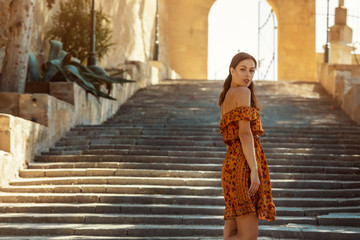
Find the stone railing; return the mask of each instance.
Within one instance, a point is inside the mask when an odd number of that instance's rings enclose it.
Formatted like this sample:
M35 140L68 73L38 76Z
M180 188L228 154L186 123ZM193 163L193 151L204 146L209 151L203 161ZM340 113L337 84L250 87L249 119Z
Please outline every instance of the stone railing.
M153 84L157 84L163 79L179 77L176 73L159 62L151 62L148 64L136 61L127 63L123 67L129 68L128 74L130 78L136 80L136 83L117 84L113 84L110 95L117 99L116 101L100 98L98 99L93 95L86 93L84 89L73 83L63 82L58 82L48 83L49 94L39 93L25 94L5 92L0 92L0 186L8 185L9 180L17 176L19 170L32 160L38 154L49 149L57 141L73 126L83 124L100 124L112 116L125 101L130 97L139 89Z
M335 98L341 107L351 119L355 121L358 124L360 124L360 66L356 65L332 64L322 64L320 74L320 82L323 87Z

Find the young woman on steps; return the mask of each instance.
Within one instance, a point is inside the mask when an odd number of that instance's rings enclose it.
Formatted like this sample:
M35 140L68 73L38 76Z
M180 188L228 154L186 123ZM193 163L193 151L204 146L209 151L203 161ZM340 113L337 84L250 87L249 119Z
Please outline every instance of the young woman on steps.
M224 83L222 91L219 98L219 105L221 108L220 132L222 133L224 142L227 146L227 153L223 164L221 177L225 206L224 221L225 219L224 232L224 240L252 240L257 239L258 227L258 219L265 219L270 221L275 220L276 210L272 197L269 171L259 137L263 132L260 116L258 112L260 107L255 95L253 79L257 63L254 57L246 53L237 53L232 60L229 69L229 74Z

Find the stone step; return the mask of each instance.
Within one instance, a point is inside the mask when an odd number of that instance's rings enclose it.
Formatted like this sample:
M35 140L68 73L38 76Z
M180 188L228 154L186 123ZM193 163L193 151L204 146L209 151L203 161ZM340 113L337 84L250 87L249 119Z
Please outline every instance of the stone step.
M36 192L24 193L16 192L0 192L0 198L3 203L11 203L32 202L36 203L45 202L58 202L75 203L104 202L102 201L111 202L114 198L118 201L122 200L126 202L130 201L135 202L137 201L141 203L158 201L158 203L170 204L174 203L193 204L202 204L206 203L216 205L224 205L222 195L202 195L200 198L199 195L180 195L179 191L176 192L177 189L163 190L167 192L175 191L177 195L173 195L165 193L159 196L158 188L142 188L128 187L131 191L121 194L117 193L125 190L124 189L125 187L112 194L99 191L104 188L106 187L99 186L94 194L89 190L80 194L76 188L73 192L68 191L68 186L63 189L58 188L58 192L41 192L41 188ZM318 195L314 197L274 197L274 201L277 206L286 207L304 207L308 206L315 207L354 206L359 205L360 198L358 198L358 195L354 197L331 197L327 198ZM210 191L200 189L200 192L204 192L208 193ZM135 200L132 198L138 198ZM187 192L183 190L182 192Z
M113 125L106 123L103 125L98 125L83 127L77 126L66 133L65 137L77 136L80 135L84 136L107 135L115 135L119 136L124 135L164 135L185 136L211 136L220 135L219 123L212 125L202 125L196 124L192 125L156 124L149 124L143 123L127 125L129 124L119 124ZM303 127L299 128L293 127L284 127L264 126L264 132L263 136L271 135L280 136L306 136L329 135L329 137L336 136L341 137L354 136L360 133L360 127L356 126L344 127Z
M0 190L4 192L15 193L99 193L122 194L147 194L151 195L153 194L176 195L193 195L222 196L222 190L221 186L214 187L210 186L197 186L169 185L165 184L159 185L152 185L148 184L138 185L120 185L116 184L106 184L98 185L86 184L82 185L78 184L66 185L45 185L37 186L39 185L18 186L2 187ZM310 198L334 198L341 197L352 198L360 196L360 188L348 189L296 189L276 188L272 188L273 197L288 197L301 198L305 197Z
M143 169L121 169L120 163L112 162L98 162L100 163L88 162L64 163L58 162L60 163L33 163L26 169L20 171L20 175L22 178L45 177L64 177L69 176L67 171L78 170L79 174L76 176L90 176L95 174L98 176L124 176L147 177L167 177L204 178L215 178L220 179L222 173L218 171L203 171L181 170ZM352 178L347 178L350 180L357 179L356 176L352 176ZM44 173L44 169L48 173ZM75 173L71 173L72 175L77 174Z
M330 213L332 214L318 216L317 219L319 225L328 226L341 226L358 227L359 229L360 223L360 213Z
M35 157L35 161L40 162L47 162L80 161L107 161L111 162L115 161L120 162L149 162L184 163L213 163L222 164L224 158L223 153L213 154L210 152L184 152L183 156L180 151L170 151L134 150L130 151L126 150L116 150L119 154L109 153L107 154L62 155L43 155ZM356 155L350 155L346 156L338 155L329 155L309 154L285 154L269 153L267 158L271 166L273 161L277 164L284 164L288 165L291 164L310 165L315 166L317 165L322 166L325 162L337 160L333 165L346 166L356 166L359 164L354 160L358 159ZM168 155L155 155L163 153ZM329 158L327 159L320 159L322 158ZM121 152L124 155L120 155Z
M29 213L8 213L0 215L0 223L14 223L18 222L27 223L74 223L97 224L155 224L178 225L218 225L220 226L224 224L223 216L211 215L169 215L163 214L159 215L153 214L154 215L144 214L120 214L82 213L32 213L30 216ZM276 222L260 221L259 225L273 225L275 224L282 225L290 223L303 224L316 224L317 219L315 217L297 216L278 216Z
M111 176L100 178L98 176L92 177L69 177L25 178L21 178L11 182L11 186L49 185L95 184L111 184L126 185L130 184L134 185L139 184L160 185L175 186L214 186L218 187L221 186L221 178L200 178L192 177L194 178L178 177L141 177L135 173L136 175L129 177ZM297 180L297 181L286 179L275 179L272 176L271 184L273 188L309 189L360 189L360 181L344 181L322 180Z
M201 152L191 151L193 152L183 151L170 151L148 150L92 150L90 151L86 151L78 152L78 154L68 152L61 155L54 154L54 155L49 154L38 156L34 159L38 162L47 162L80 161L89 161L90 159L93 161L107 161L130 162L147 162L188 163L195 163L199 164L203 163L222 164L225 154L223 153ZM286 154L270 153L267 156L267 162L271 165L293 165L299 166L304 165L316 167L317 166L329 166L327 165L342 167L360 167L360 163L356 161L356 155L334 155L330 154L326 155L314 154L294 154L290 153Z
M215 178L220 179L221 175L221 171L208 171L186 170L165 170L160 168L158 169L123 169L124 165L120 163L112 163L104 162L103 164L91 162L80 162L76 163L33 163L29 165L29 169L21 170L19 175L23 178L46 177L59 177L82 176L126 176L149 177L178 177L199 178L197 177L206 178ZM312 180L326 180L328 179L340 181L360 181L360 175L350 174L338 174L324 173L312 174L310 173L270 172L271 179Z
M220 146L175 146L167 145L169 146L159 145L142 145L138 144L134 145L125 143L123 144L97 144L87 145L65 146L57 146L50 148L50 152L53 151L79 150L100 149L106 150L107 149L141 149L172 150L189 150L210 151L220 151L225 152L226 148L224 144ZM345 155L347 153L354 154L358 153L359 145L349 144L329 144L325 145L315 144L309 144L279 143L262 143L264 150L268 150L280 148L287 149L291 152L291 149L306 149L306 151L313 151L313 148L319 150L319 153L331 151L334 154L339 153L336 151L345 151Z
M87 152L110 153L125 149L128 150L149 150L172 151L182 151L189 152L193 151L202 152L210 152L215 153L220 152L226 154L226 147L209 147L187 146L163 146L141 145L136 145L124 144L122 145L116 145L116 147L113 145L101 145L79 146L57 147L50 148L48 152L44 152L41 154L51 155L55 153L67 155L66 152L71 151L78 151L79 154L83 154ZM262 145L265 152L268 153L302 153L300 154L308 153L312 153L315 151L311 148L290 147L267 146ZM356 148L352 149L339 148L337 149L317 149L316 152L318 154L338 154L349 155L360 154L360 149Z
M65 140L57 142L54 146L73 146L86 145L109 144L122 144L141 145L174 146L172 145L183 146L225 146L220 137L212 140L185 140L178 140L173 138L169 139L143 139L145 138L135 139L131 138L125 139L118 138L110 139L95 139L73 140ZM311 144L326 145L331 144L335 145L340 144L346 144L355 145L359 146L359 144L352 139L331 139L323 138L325 139L303 138L281 138L267 137L265 138L261 138L262 143L273 143L275 142L280 144L283 143L290 144L288 143L303 144Z
M13 236L20 235L33 235L37 236L58 235L103 236L115 236L119 237L126 236L162 236L179 236L179 232L181 236L220 236L222 231L221 227L212 225L199 225L201 226L193 225L143 225L121 224L86 224L50 223L46 224L28 223L4 223L0 225L0 236L8 235Z
M91 149L93 150L74 151L78 154L63 153L62 157L77 155L94 156L92 155L113 156L119 156L123 157L127 155L136 156L142 156L151 157L149 156L164 157L168 156L175 157L181 157L178 159L183 159L188 157L193 158L201 158L197 161L205 161L207 162L212 160L216 162L222 162L226 155L226 152L212 151L203 151L169 150L140 149ZM296 160L314 160L309 164L314 165L318 162L333 160L338 161L331 164L342 164L338 160L345 161L349 161L343 164L350 164L354 165L354 161L360 156L359 154L353 154L347 153L345 154L333 153L329 151L324 153L312 153L308 152L304 153L297 152L293 153L289 152L274 152L270 151L266 155L269 160L275 159L277 160L281 160L285 159L294 160L293 163L303 164ZM45 155L36 157L36 160L43 159L47 157L57 156L59 155L51 155L50 153Z
M353 213L360 213L360 205L357 205L353 206L348 206L338 207L340 206L332 207L307 207L303 209L304 211L304 215L307 216L312 216L327 215L331 213L348 213L346 214Z
M126 236L142 237L147 236L180 236L208 236L212 237L216 236L220 237L222 234L222 226L206 225L157 225L103 224L56 224L16 223L5 223L0 226L0 234L9 236L24 235L22 234L40 236L53 235L107 236L115 236L119 237ZM267 225L259 226L259 235L269 237L303 239L318 239L339 240L337 239L357 240L360 236L360 232L359 228L341 227L315 227L312 225L289 224L285 226L277 226Z
M46 237L38 236L28 236L30 237L22 236L15 236L17 237L12 236L0 237L0 240L10 240L14 239L19 240L48 240L57 239L55 240L81 239L92 240L90 239L113 240L119 240L119 238L117 237L105 236L77 236L71 235L65 236L61 235L63 236L44 236ZM185 236L181 237L173 237L169 236L165 237L151 237L147 236L145 237L121 237L121 240L219 240L219 237L194 236L188 237ZM278 239L266 237L259 237L256 239L261 240L278 240ZM281 239L284 240L295 240L293 239Z
M205 206L204 203L197 205L181 205L170 203L172 201L161 201L153 203L147 199L143 198L143 204L128 203L120 204L118 203L122 201L130 201L132 200L123 200L123 198L113 196L109 201L109 203L79 203L75 205L70 203L34 203L30 202L22 203L4 203L0 204L0 208L3 214L8 213L79 213L98 213L139 214L147 214L156 212L156 214L170 214L170 213L179 215L190 214L197 214L217 216L222 216L224 208L223 205L219 206L214 205L210 206ZM343 214L360 213L360 206L344 206L303 208L295 207L285 207L277 206L277 217L285 217L296 218L306 216L311 216L326 215L332 213L339 213ZM138 200L137 198L133 198L134 200Z
M264 225L259 227L259 235L264 236L271 237L275 237L279 239L287 238L302 239L316 239L337 240L341 239L352 240L356 240L360 238L360 228L354 227L356 228L337 226L321 226L293 224L286 224L288 225L280 226Z
M269 165L270 172L275 173L307 173L352 174L359 174L360 170L359 167L346 167L312 166L299 166L277 165ZM194 164L190 161L183 163L179 163L155 162L150 159L154 159L158 160L160 158L153 158L145 157L140 159L146 163L146 169L178 170L213 171L221 171L222 164ZM80 156L68 157L60 156L56 157L52 156L51 162L62 162L65 160L71 162L94 161L92 162L102 161L107 162L111 161L118 162L117 167L124 169L140 169L144 168L144 164L138 160L135 162L123 162L119 161L120 156L109 157L111 158L101 156L97 157L93 156ZM78 176L87 176L89 171L94 174L98 174L96 169L81 169L70 169L64 171L70 171L69 174L74 174ZM115 173L121 169L106 169L107 175L118 175ZM22 170L19 175L25 177L26 172L31 172L35 175L35 170ZM39 177L51 176L46 174L47 170L43 172L37 171Z
M78 135L68 136L61 139L60 142L88 141L101 140L135 140L162 140L201 141L221 141L222 137L219 133L212 135L207 135L201 134L193 136L190 132L190 135L177 135L170 133L163 133L161 136L156 133L149 135L138 134L130 135L120 135L114 134L108 135L104 134L84 135ZM311 141L316 141L317 139L320 143L327 140L338 141L343 141L352 140L358 143L358 134L347 136L342 136L326 134L320 135L299 135L301 134L295 135L265 134L261 136L261 140L265 142L270 142L269 139L271 140L275 139L278 141L288 140L291 139L290 142L304 142L304 139L307 139Z
M111 198L107 198L108 202L94 203L79 203L75 204L69 203L52 202L46 203L34 203L30 201L23 203L1 203L0 206L2 213L55 213L86 213L91 214L95 213L124 214L166 214L164 215L174 214L178 216L186 215L198 215L223 216L224 210L224 204L220 205L205 205L206 201L202 203L200 201L206 198L193 198L198 205L189 205L184 201L183 206L176 202L182 202L180 197L176 201L172 200L168 197L157 198L159 202L140 196L140 200L134 196L112 196ZM277 217L290 217L295 218L305 216L305 211L303 208L293 207L285 207L277 206ZM343 212L360 212L360 207L337 207L336 210ZM318 208L311 208L308 210L319 211L323 211L323 209L318 210ZM123 201L129 203L118 203ZM144 203L135 203L141 201ZM327 212L323 212L323 214L327 214ZM316 215L308 215L312 217ZM128 199L123 200L128 197Z
M187 131L185 130L194 131L202 131L206 132L211 131L218 131L219 127L219 123L213 124L199 124L195 125L183 124L161 124L147 123L144 119L144 121L140 123L124 124L113 124L106 122L100 125L78 125L70 129L70 131L75 131L79 132L83 131L102 130L130 130L132 129L140 131L141 130L147 130L151 129L169 131ZM318 131L323 132L340 133L338 134L360 132L360 127L354 124L350 125L347 124L337 125L309 126L305 126L297 127L296 125L292 126L288 126L283 124L281 126L267 125L265 121L263 125L267 132L297 133L307 133L311 134L312 132L316 133ZM125 115L120 114L121 118Z

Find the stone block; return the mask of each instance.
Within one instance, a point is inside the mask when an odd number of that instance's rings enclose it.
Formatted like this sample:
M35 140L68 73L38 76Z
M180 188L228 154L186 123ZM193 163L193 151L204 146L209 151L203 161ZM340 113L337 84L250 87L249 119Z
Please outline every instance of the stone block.
M352 60L352 57L351 52L353 49L352 47L342 43L331 43L330 46L330 63L333 64L351 64Z
M345 93L343 98L342 105L341 105L345 112L349 115L351 119L360 124L360 84L353 84L349 90Z
M75 105L75 83L67 82L51 82L49 88L49 93L50 95L55 97L72 105Z
M343 7L339 7L335 9L335 25L346 25L347 17L347 9Z
M344 43L351 43L352 41L352 30L349 26L345 25L335 25L330 28L330 34L329 39L330 43L339 43L337 42Z
M8 116L0 115L0 150L11 153L11 136L10 123L10 119Z
M47 126L49 125L48 120L49 120L48 115L48 108L49 102L48 95L46 94L21 94L19 97L19 112L18 116L25 119Z
M16 116L18 116L19 106L19 98L20 94L19 93L7 92L0 92L0 113L8 114Z

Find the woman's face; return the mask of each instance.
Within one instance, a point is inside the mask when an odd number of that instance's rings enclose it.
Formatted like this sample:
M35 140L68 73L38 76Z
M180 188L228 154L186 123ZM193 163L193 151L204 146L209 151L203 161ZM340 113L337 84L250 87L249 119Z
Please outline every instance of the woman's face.
M247 59L242 61L234 68L231 67L230 70L232 77L231 87L237 87L244 86L249 87L252 81L255 71L255 65L254 61L250 59Z

